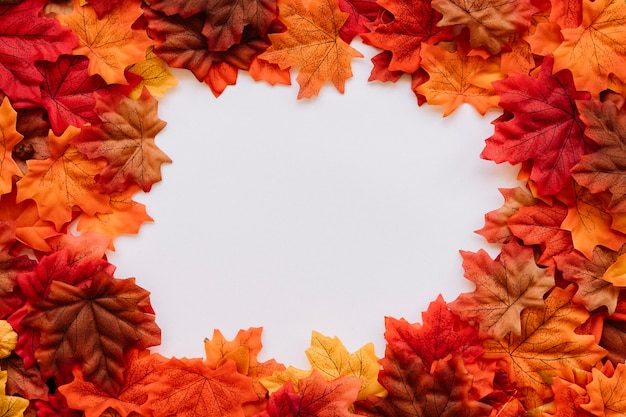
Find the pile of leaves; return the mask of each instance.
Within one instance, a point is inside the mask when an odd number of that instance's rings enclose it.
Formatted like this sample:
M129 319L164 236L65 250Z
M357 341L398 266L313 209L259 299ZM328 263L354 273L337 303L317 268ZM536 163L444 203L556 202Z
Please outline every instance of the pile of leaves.
M626 300L622 288L626 286L626 4L620 0L475 0L151 0L64 1L0 0L0 356L0 414L4 416L227 416L283 417L304 415L329 416L613 416L626 414ZM441 297L431 303L420 324L386 318L386 355L377 359L371 343L350 354L339 340L314 332L307 355L312 368L303 371L271 361L259 362L262 329L243 330L230 342L218 330L205 342L206 358L165 358L149 349L161 343L148 293L131 278L119 279L106 257L117 235L135 233L150 217L133 196L161 180L160 167L171 160L155 145L155 137L166 125L157 115L157 97L176 84L167 67L187 68L218 97L244 71L258 81L289 84L291 72L298 72L299 98L314 97L327 81L343 92L352 59L362 55L349 45L356 36L382 51L374 57L370 81L391 82L409 76L418 102L443 106L445 116L466 102L483 114L492 107L503 110L481 155L485 159L517 165L527 188L503 189L504 205L486 215L485 226L477 232L502 250L494 260L485 251L461 252L466 277L476 288L447 304Z

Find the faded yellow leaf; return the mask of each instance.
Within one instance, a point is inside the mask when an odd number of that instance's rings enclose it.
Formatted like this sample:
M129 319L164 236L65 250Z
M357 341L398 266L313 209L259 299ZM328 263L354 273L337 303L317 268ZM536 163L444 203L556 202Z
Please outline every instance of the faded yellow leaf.
M142 81L133 89L129 96L133 99L139 98L145 86L153 96L162 97L169 88L176 86L178 82L174 76L169 72L167 64L156 55L153 51L152 45L146 50L145 60L139 63L131 65L127 71L142 77Z
M14 396L6 396L5 393L7 378L7 371L0 371L0 416L5 417L22 417L24 412L29 405L29 401L23 398Z
M311 374L311 370L307 371L290 366L284 371L276 371L269 377L261 378L260 382L268 391L271 394L280 389L283 385L289 381L291 381L294 388L298 388L298 380L306 378Z
M15 348L17 341L17 334L8 322L4 320L0 320L0 359L8 357Z

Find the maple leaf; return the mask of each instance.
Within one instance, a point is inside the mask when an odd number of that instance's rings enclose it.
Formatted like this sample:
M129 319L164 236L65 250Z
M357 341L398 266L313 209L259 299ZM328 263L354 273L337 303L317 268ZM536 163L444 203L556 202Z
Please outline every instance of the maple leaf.
M531 307L524 310L521 315L522 330L519 336L511 333L501 340L488 340L484 342L486 358L505 359L511 368L510 372L519 387L530 387L537 391L543 399L552 395L550 385L555 377L564 376L575 370L589 371L607 352L596 344L592 335L577 335L574 330L588 318L587 311L570 301L576 290L574 284L565 289L555 288L545 300L545 307Z
M139 63L129 66L127 71L140 76L142 80L133 90L128 96L133 99L137 99L141 96L144 86L154 96L162 97L169 88L176 86L178 82L174 76L169 72L167 64L154 53L153 47L149 47L146 51L145 60Z
M154 10L165 12L168 16L177 14L185 18L202 13L206 15L202 28L202 33L207 39L209 49L213 51L224 51L235 45L240 43L245 29L254 31L259 38L266 35L272 23L277 17L277 5L275 0L213 0L209 1L195 0L190 1L178 0L155 0L150 3L150 7Z
M581 404L581 408L595 415L602 415L608 417L614 417L623 416L626 412L626 401L624 401L626 394L625 390L626 374L624 369L625 365L620 363L616 366L614 374L610 378L605 375L599 370L595 368L591 370L593 379L586 387L590 399L589 403Z
M369 343L354 353L350 354L338 338L330 338L314 331L311 338L311 345L305 352L308 359L312 366L313 370L317 371L328 381L333 380L343 375L358 377L361 381L357 400L362 400L371 395L383 396L385 392L384 388L378 383L377 379L379 370L378 359L375 354L373 343Z
M38 160L28 160L28 172L17 184L17 203L30 199L36 202L39 215L42 219L52 221L58 230L66 223L72 219L72 213L74 206L78 206L84 212L92 215L98 212L108 212L110 196L100 193L95 177L101 172L106 163L103 159L90 160L68 143L79 133L79 129L69 127L60 138L51 134L49 138L51 150L50 158L42 161Z
M472 384L472 377L463 364L462 358L456 354L449 360L439 360L433 363L431 373L426 372L420 358L403 355L387 349L385 356L381 361L383 367L379 380L389 393L385 398L375 397L370 397L367 403L362 402L357 404L357 413L362 414L389 417L419 416L448 417L469 417L490 416L492 407L469 398L469 391ZM369 408L376 413L369 413Z
M99 74L109 84L127 84L124 71L127 66L140 62L144 59L146 50L152 43L143 30L136 30L130 26L142 15L141 0L131 0L120 2L118 7L114 9L100 20L91 5L80 6L79 0L73 0L74 10L71 15L57 15L57 19L62 23L70 27L80 40L80 45L72 51L74 55L86 55L89 59L89 75Z
M554 401L557 411L556 415L566 417L594 417L594 414L587 413L580 407L582 403L587 403L589 400L587 393L583 388L575 384L556 378L552 386L554 393Z
M252 388L252 378L238 374L234 361L229 361L215 370L211 369L199 359L180 359L172 358L162 366L160 372L161 378L156 382L148 386L148 405L152 410L154 417L167 417L173 415L180 417L244 417L242 404L249 401L254 401L258 399L257 395Z
M26 369L22 360L17 354L13 353L8 357L0 361L0 366L7 374L6 388L5 392L10 395L16 395L30 400L37 399L47 400L48 396L48 388L42 379L38 368L34 366Z
M571 190L565 189L558 197L568 205L568 214L560 228L571 231L574 247L588 258L592 257L594 248L599 245L618 251L626 241L626 235L617 231L612 228L613 217L604 209L602 200L596 195L591 193L588 189L574 184Z
M16 243L15 228L14 222L0 222L0 318L5 318L14 312L22 306L24 302L24 296L17 288L17 278L18 274L31 271L36 266L36 261L32 260L27 255L12 256L9 249Z
M588 93L576 91L570 71L564 70L552 75L552 60L546 56L542 64L541 70L537 78L516 73L504 80L495 82L494 86L500 98L499 105L506 111L515 115L512 119L495 124L495 133L486 140L486 145L481 154L482 158L501 163L507 161L514 165L529 160L533 161L530 179L536 183L539 194L543 196L557 194L570 180L570 169L580 160L581 156L594 150L596 145L584 135L585 127L579 116L575 101L589 99Z
M583 0L566 0L562 1L551 1L550 21L558 24L560 28L565 29L578 27L581 24L583 12Z
M298 381L297 393L290 381L270 397L266 410L256 416L259 417L288 417L305 416L328 417L350 417L354 415L347 410L355 402L362 381L356 377L346 376L341 376L331 381L326 381L320 374L315 370L306 378Z
M361 37L365 43L391 53L391 59L388 65L390 71L400 71L411 74L419 68L421 64L420 54L423 43L432 45L444 40L449 40L453 38L452 28L441 28L436 25L441 18L441 14L432 8L430 0L379 0L377 3L393 15L393 20L389 22L382 22L370 33L361 34Z
M5 387L7 379L7 371L0 371L0 415L4 417L22 417L24 412L29 405L29 401L23 398L15 396L9 396L5 394Z
M345 81L352 76L350 62L352 58L363 57L360 53L351 47L339 37L339 32L348 15L339 10L337 0L321 0L317 2L308 1L304 3L300 0L278 0L280 19L287 27L287 31L283 33L269 34L272 45L263 53L259 57L277 65L282 69L297 65L299 69L297 80L300 85L298 98L309 98L318 94L322 84L326 81L331 81L338 90L343 94Z
M536 201L534 197L522 188L518 187L513 189L500 188L499 190L504 198L504 204L500 208L485 214L485 226L474 232L485 237L488 242L493 243L507 243L513 236L508 226L508 221L510 217L517 213L521 207L532 206Z
M63 55L55 62L37 62L36 67L46 81L41 83L42 104L47 111L52 129L56 135L60 135L70 126L81 127L87 123L95 124L99 121L94 107L96 103L95 92L105 87L105 83L99 75L87 76L88 61L86 57Z
M109 193L123 191L135 182L145 191L149 191L154 183L161 180L160 165L172 161L155 145L155 137L166 125L157 115L157 101L145 90L138 100L112 95L101 98L95 106L102 124L92 127L86 126L72 142L77 149L92 159L103 157L109 162L100 174L99 180L102 192Z
M37 409L37 417L84 417L84 412L70 409L67 404L63 395L58 391L49 396L47 401L36 400L35 402Z
M575 83L579 89L588 91L596 97L603 90L607 88L609 74L613 73L622 80L626 80L626 69L624 64L626 57L626 10L620 0L583 0L582 22L577 28L566 28L561 31L563 38L561 45L554 51L555 67L556 71L567 67L572 71Z
M461 321L457 315L450 311L442 297L438 296L436 300L431 302L426 312L422 313L423 324L411 324L403 319L398 320L386 317L385 322L385 338L390 348L397 352L403 352L408 356L417 356L424 363L425 369L429 370L434 362L452 355L461 355L467 362L471 362L482 354L483 350L480 337L475 329L466 323Z
M17 114L13 109L8 99L5 96L0 106L0 194L5 194L10 192L13 186L13 176L22 177L22 172L13 159L12 155L14 146L21 141L23 137L16 129L17 118Z
M624 363L626 359L626 353L623 348L626 341L626 307L624 298L622 296L618 301L614 312L610 317L606 317L601 322L601 334L599 345L608 350L607 358L612 364Z
M619 254L623 253L623 248L619 253L598 245L593 252L593 256L589 259L578 252L573 251L568 254L555 257L557 268L563 272L563 278L571 282L576 283L578 288L573 300L585 306L588 311L593 311L602 306L606 306L609 314L614 314L617 305L620 289L602 278L604 274L610 265L614 264L617 259Z
M371 26L379 19L383 12L383 8L378 4L376 0L339 0L338 5L340 10L349 14L348 18L341 29L339 35L346 43L350 43L355 36L371 32Z
M594 193L605 191L611 192L611 198L607 209L612 212L626 212L626 167L622 161L626 146L626 130L623 125L626 121L626 109L620 109L611 101L604 101L592 100L579 105L582 120L586 126L585 134L599 145L596 151L582 157L579 163L572 168L571 173L576 181Z
M160 378L159 367L165 362L165 358L157 354L149 354L147 351L140 355L137 351L132 351L124 373L124 382L119 391L116 395L112 395L99 389L92 383L84 380L82 372L78 369L73 369L74 379L70 384L62 385L58 389L65 396L69 406L74 409L83 410L86 417L99 417L109 408L115 410L123 417L131 416L136 413L140 415L146 415L150 413L147 404L148 395L147 390L148 385L155 382Z
M502 45L507 43L511 35L524 31L529 28L531 15L536 11L530 0L503 1L499 0L480 0L476 1L462 0L432 0L432 7L443 15L443 19L439 22L439 26L463 25L469 28L470 34L470 45L474 48L481 46L486 48L492 55L500 52Z
M454 302L449 304L450 309L457 314L465 321L474 321L479 323L481 333L499 340L510 332L518 336L521 332L520 315L523 309L530 307L543 307L543 295L555 285L552 268L539 268L535 263L532 247L518 245L514 240L502 246L501 253L492 261L487 252L481 250L476 253L461 251L465 276L477 286L473 292L461 294Z
M17 334L8 322L4 320L0 320L0 359L8 357L15 348L17 341Z
M51 282L50 291L44 301L33 304L21 323L40 332L40 345L35 354L44 378L49 378L73 362L77 362L88 379L106 392L111 393L117 392L124 381L122 373L125 362L124 352L133 347L143 349L160 343L160 330L154 322L154 313L149 302L149 293L136 285L133 277L123 280L115 279L102 270L93 276L90 286L86 288L80 288L58 281Z
M537 263L545 266L554 265L554 256L566 254L573 250L573 244L570 232L559 228L567 214L567 207L557 201L551 206L539 200L535 205L526 207L521 207L516 214L510 217L508 225L513 235L519 238L527 245L539 245L541 249L542 253Z
M51 250L50 246L46 243L46 239L55 236L59 234L52 223L42 220L39 216L36 204L31 199L22 203L16 203L16 197L17 193L15 189L9 194L0 196L0 221L9 222L14 222L15 226L15 234L18 241L34 249L46 252Z
M422 66L429 76L428 81L417 86L413 91L426 97L427 102L432 105L445 105L444 117L450 114L462 103L469 103L483 116L489 108L497 108L498 98L491 84L505 76L499 70L499 66L496 62L484 59L480 56L468 55L470 50L463 36L458 39L456 51L451 53L442 46L423 44L421 51Z
M42 80L41 76L35 67L35 61L56 61L61 54L69 54L78 42L75 36L69 28L62 28L56 20L42 16L41 10L46 2L42 0L29 0L14 4L0 4L0 89L11 98L38 103L40 97L39 84Z

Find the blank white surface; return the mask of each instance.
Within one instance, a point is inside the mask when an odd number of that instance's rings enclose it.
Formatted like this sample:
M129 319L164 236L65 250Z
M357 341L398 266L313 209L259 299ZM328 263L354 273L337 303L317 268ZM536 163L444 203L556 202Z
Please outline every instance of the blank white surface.
M296 101L297 85L273 87L252 81L242 73L235 87L228 87L219 100L185 71L174 71L181 84L160 100L159 116L169 124L157 137L157 143L175 162L162 168L164 181L140 198L156 223L144 225L138 237L123 237L116 241L117 252L110 256L120 278L136 276L138 284L149 290L164 341L157 350L167 356L204 357L203 342L217 327L230 339L241 328L264 326L262 358L274 357L280 362L308 368L304 352L309 345L312 330L339 337L351 351L372 340L379 356L384 352L384 316L405 317L411 321L421 321L421 313L441 292L447 302L473 287L464 279L459 250L489 249L487 243L472 231L483 227L483 214L503 204L497 188L516 186L515 169L479 159L486 138L492 134L495 111L482 118L468 105L444 119L441 108L417 105L407 79L395 84L367 83L374 51L359 43L355 46L369 58L354 60L355 77L347 82L345 95L338 94L328 84L317 99Z

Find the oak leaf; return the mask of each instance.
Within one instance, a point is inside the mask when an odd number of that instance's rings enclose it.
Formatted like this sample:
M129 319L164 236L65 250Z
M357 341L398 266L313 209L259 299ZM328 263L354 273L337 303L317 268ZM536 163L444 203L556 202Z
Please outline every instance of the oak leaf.
M363 57L360 53L351 47L339 37L340 30L348 15L340 11L336 0L322 0L315 2L303 2L299 0L278 0L279 12L279 18L287 26L287 32L268 35L272 45L259 57L277 65L282 69L297 65L299 69L297 80L300 85L298 98L309 98L318 94L322 84L326 81L332 81L333 85L343 94L345 81L352 76L350 62L352 58Z
M311 338L311 345L305 352L313 370L318 371L328 382L343 375L357 377L362 381L358 394L358 400L362 400L371 395L383 396L385 392L384 388L377 381L380 366L376 357L373 343L368 343L351 355L338 338L330 338L314 331Z
M107 212L110 199L108 195L100 193L96 177L100 174L106 163L103 159L96 159L90 160L69 143L79 132L76 128L68 128L61 137L50 134L49 138L51 150L50 158L43 160L28 160L28 172L17 184L17 203L30 199L36 202L39 215L42 219L51 221L59 231L63 225L71 220L74 206L78 206L81 210L88 214L93 215L98 212Z
M5 97L0 106L0 195L8 193L13 189L13 176L22 177L22 172L14 160L12 155L14 147L22 140L23 136L16 130L17 118L17 114L10 104L9 99Z
M537 391L543 399L552 395L550 385L555 377L566 376L570 372L577 370L589 371L607 352L596 344L593 335L577 335L574 330L589 318L586 310L570 301L576 290L574 284L565 289L555 288L546 299L544 307L531 307L524 310L521 315L522 330L519 336L511 333L501 340L488 340L484 342L486 358L505 359L508 363L513 380L518 383L518 388L529 387Z
M169 72L167 64L154 53L153 47L149 47L146 51L145 60L136 64L130 65L126 71L141 76L141 81L128 96L133 99L137 99L141 96L144 86L154 96L162 97L169 88L176 86L178 82L174 76Z
M441 18L441 14L432 8L430 0L379 0L378 4L393 15L393 20L388 22L384 21L377 25L371 33L366 33L360 36L365 43L391 53L391 59L388 64L389 71L401 71L405 73L412 74L420 68L421 62L420 52L423 44L433 45L441 41L453 39L453 33L451 28L443 28L436 25Z
M612 212L626 212L626 167L622 157L626 149L626 129L624 125L626 121L626 110L618 108L614 102L609 100L602 102L594 100L578 104L581 111L581 119L586 125L585 134L599 146L595 152L583 156L578 164L573 167L571 172L576 182L588 188L591 192L597 193L608 191L612 194L607 209Z
M180 359L172 358L162 366L160 372L161 378L156 382L148 386L148 405L152 410L154 417L168 417L174 415L181 417L244 417L242 405L246 402L258 400L257 395L252 388L252 378L238 374L234 361L229 361L215 370L210 369L201 359Z
M580 118L576 105L577 101L590 98L587 93L576 91L570 72L565 70L552 74L552 60L546 56L542 64L538 78L520 74L515 74L502 81L495 82L494 86L500 98L499 104L504 110L513 114L513 118L496 124L494 134L486 140L486 146L481 154L482 158L501 163L507 161L513 165L531 159L533 163L530 179L534 181L541 196L554 195L571 181L570 170L580 159L582 155L595 150L595 144L583 134L585 127Z
M36 330L41 334L40 345L35 354L44 378L52 377L58 372L67 372L68 364L77 363L88 380L106 392L111 393L117 392L124 382L123 373L125 362L124 353L131 348L143 349L160 343L160 330L154 322L154 313L149 301L149 293L136 285L133 278L123 280L114 278L104 271L99 271L93 277L89 286L83 289L60 281L51 282L49 295L41 302L35 303L22 320L22 324Z
M305 416L328 417L350 417L354 415L347 410L356 400L361 382L358 378L349 376L341 376L331 381L325 380L315 369L309 377L299 380L297 392L294 388L293 384L289 382L271 396L266 410L255 417L290 417Z
M626 31L623 27L626 23L626 10L621 0L583 0L582 22L578 27L561 30L563 38L561 45L554 51L555 67L557 71L566 68L571 69L577 89L589 91L593 96L598 97L599 93L607 88L609 74L613 73L622 80L626 80Z
M416 87L413 91L424 96L429 104L445 106L444 111L444 117L450 114L462 103L470 103L482 116L491 108L496 108L498 104L498 97L491 83L501 79L505 76L499 71L499 66L495 61L487 60L475 55L468 55L470 51L463 36L458 39L456 51L450 52L442 46L423 44L421 50L422 67L429 75L428 81Z
M510 331L518 337L521 333L520 315L523 309L530 307L542 307L544 303L543 297L555 284L552 268L539 268L535 263L532 247L518 245L515 240L503 245L500 254L493 261L484 250L474 253L461 251L466 278L473 282L477 287L473 292L461 294L455 301L449 304L450 309L457 314L465 321L473 321L479 323L480 332L499 341Z
M99 74L109 84L127 84L124 72L127 66L140 62L144 59L146 50L152 43L143 30L132 28L132 24L142 15L141 0L128 0L120 3L118 7L99 20L96 13L91 5L80 6L79 0L73 0L74 10L71 15L57 15L57 19L62 23L70 27L80 40L80 45L72 51L74 55L86 55L89 59L89 75Z
M72 144L80 151L89 157L95 159L103 156L108 162L98 177L102 192L109 193L124 191L132 184L138 184L145 192L149 191L154 183L161 180L160 166L171 161L155 144L156 136L167 124L158 118L157 109L158 103L145 89L141 96L136 100L111 94L101 98L95 107L101 121L98 126L87 126L83 128L80 135L72 140Z
M624 401L626 394L626 380L625 365L620 363L616 366L614 374L609 378L597 369L592 369L592 374L593 380L585 387L590 399L589 403L581 404L581 408L597 416L616 417L623 416L626 412L626 401Z
M426 371L419 357L408 357L400 353L387 349L385 356L381 361L383 368L380 374L380 383L390 392L385 398L375 397L370 397L367 402L361 402L357 404L357 413L372 416L395 417L413 416L444 417L470 417L489 416L492 410L490 406L468 398L473 379L466 369L460 356L456 355L447 360L439 360L433 363L430 372Z
M507 243L513 236L508 226L508 221L510 217L517 213L521 207L532 206L536 201L532 195L520 187L512 189L506 189L504 188L498 189L504 198L504 204L498 209L492 211L485 214L485 223L484 227L474 232L481 235L490 243Z
M4 417L22 417L24 412L29 405L29 401L23 398L15 396L9 396L5 394L5 386L7 379L7 371L0 371L0 415Z
M576 251L573 251L568 254L555 257L558 269L562 271L564 280L576 283L578 288L574 297L573 301L584 305L588 311L593 311L602 306L606 307L610 316L614 313L617 305L620 288L615 286L610 282L603 279L603 276L609 267L616 262L619 254L623 253L626 248L622 249L619 253L598 245L593 251L593 256L589 259Z
M0 90L15 100L22 100L36 104L40 98L39 84L43 79L35 67L35 61L56 61L61 54L69 54L77 44L76 36L67 28L63 28L55 19L44 17L42 11L46 1L42 0L29 0L14 4L0 4Z
M503 1L499 0L480 0L476 1L460 0L432 0L432 7L443 15L443 19L439 22L439 26L463 25L469 28L470 36L470 45L474 48L482 46L492 54L497 54L513 34L524 31L529 28L531 15L536 11L530 0Z

